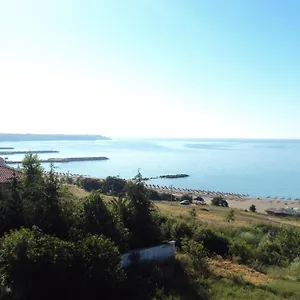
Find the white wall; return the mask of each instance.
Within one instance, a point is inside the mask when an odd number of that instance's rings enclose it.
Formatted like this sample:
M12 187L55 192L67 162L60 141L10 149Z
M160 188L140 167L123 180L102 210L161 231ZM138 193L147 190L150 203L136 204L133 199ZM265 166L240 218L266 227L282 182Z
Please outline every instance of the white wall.
M162 261L175 256L175 241L170 241L158 246L136 250L123 254L121 257L122 266L127 267L131 262L131 258L132 254L137 254L139 255L139 259L141 262L150 261Z

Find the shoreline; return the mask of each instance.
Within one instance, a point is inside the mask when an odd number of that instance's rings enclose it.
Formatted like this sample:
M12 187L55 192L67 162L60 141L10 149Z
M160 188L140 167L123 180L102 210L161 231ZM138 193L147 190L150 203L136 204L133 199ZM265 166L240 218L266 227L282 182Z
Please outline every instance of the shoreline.
M193 190L189 189L188 190L184 189L177 190L172 187L172 195L175 197L179 197L184 194L188 194L194 197L200 196L204 199L207 204L211 204L212 199L217 196L222 196L228 203L230 207L242 210L249 210L250 205L256 205L257 212L266 214L266 209L277 208L286 208L287 206L291 208L300 207L300 200L294 199L284 199L261 197L257 198L247 195L232 193L226 193L218 192ZM145 185L147 188L155 190L159 192L171 193L171 189L167 187L152 187L146 184Z
M39 159L40 164L41 163L62 163L75 162L94 161L101 161L110 159L107 157L102 157L102 156L100 157L75 157L61 158L57 158ZM20 164L23 162L19 160L17 161L6 161L6 164L10 165L13 164Z
M236 193L232 193L209 191L190 189L183 189L172 187L172 193L173 197L179 197L184 194L188 194L194 197L200 196L205 200L207 204L210 204L212 199L217 196L221 196L228 201L229 207L230 207L242 210L249 210L250 205L256 205L257 212L266 214L266 210L272 208L284 208L288 206L292 208L296 207L300 207L300 199L283 199L272 197L253 197L248 195ZM162 193L171 193L171 188L166 186L162 186L144 183L145 187L156 191ZM104 180L104 178L94 177L88 175L84 175L68 173L55 173L60 177L71 177L72 179L76 179L80 177L93 179Z
M26 154L30 154L28 153L37 154L46 154L55 153L59 153L59 151L55 150L36 150L34 151L0 151L0 155L9 155Z

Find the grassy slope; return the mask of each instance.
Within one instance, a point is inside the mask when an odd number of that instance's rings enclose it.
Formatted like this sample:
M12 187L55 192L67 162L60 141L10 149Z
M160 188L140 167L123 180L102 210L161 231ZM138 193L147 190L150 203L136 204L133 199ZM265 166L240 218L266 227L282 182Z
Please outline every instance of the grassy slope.
M201 222L217 227L232 226L243 226L256 223L260 223L276 225L282 226L283 225L300 227L300 222L296 220L292 220L284 218L273 217L263 214L259 213L245 212L234 208L236 218L234 223L229 223L226 221L226 217L229 211L229 208L215 207L208 205L204 207L199 206L195 205L184 206L179 204L178 202L174 202L171 204L168 202L160 202L156 201L155 206L160 210L166 213L168 213L174 216L187 216L191 208L195 208L197 213L197 219ZM210 210L208 211L202 209L204 209Z
M296 300L300 299L300 286L298 281L291 277L289 273L284 270L279 268L267 274L260 273L246 266L238 264L232 261L224 260L220 258L217 258L208 260L208 268L210 272L210 287L211 297L208 299L217 300L234 299L239 300L243 299L260 300L278 300L283 299ZM297 221L277 218L272 218L265 215L259 214L248 213L236 210L236 219L234 223L228 223L226 219L229 209L223 208L215 208L207 205L208 211L201 210L201 207L192 206L196 208L196 217L198 221L216 227L240 226L241 227L256 223L270 223L274 225L300 226ZM175 216L188 217L191 206L182 206L177 203L155 202L155 206L162 212ZM199 293L193 293L193 289L201 289L201 284L195 285L189 292L189 297L185 293L192 287L188 284L177 293L178 299L199 299ZM78 186L69 186L70 193L77 198L87 197L89 193L77 187ZM184 265L184 255L177 254L177 259L178 263ZM106 201L114 197L103 195ZM178 282L178 288L182 285Z

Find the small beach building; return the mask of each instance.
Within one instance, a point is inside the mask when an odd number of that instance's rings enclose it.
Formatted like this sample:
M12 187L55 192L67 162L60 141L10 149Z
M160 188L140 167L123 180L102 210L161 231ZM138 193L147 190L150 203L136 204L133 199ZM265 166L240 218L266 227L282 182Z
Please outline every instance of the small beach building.
M15 176L18 178L21 178L22 174L23 173L19 171L6 165L4 159L0 157L0 194L4 194L7 190L8 189L12 178Z
M296 208L286 207L284 208L271 208L266 210L266 212L268 215L275 216L284 217L289 216L293 216L300 217L300 213L299 208Z

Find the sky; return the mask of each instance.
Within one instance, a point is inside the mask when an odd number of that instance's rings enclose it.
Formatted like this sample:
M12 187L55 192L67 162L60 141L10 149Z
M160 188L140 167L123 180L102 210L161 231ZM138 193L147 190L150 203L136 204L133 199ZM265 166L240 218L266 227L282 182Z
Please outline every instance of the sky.
M181 137L226 138L300 138L300 37L300 2L296 0L208 0L18 0L0 0L0 133L39 133L100 134L112 137Z

